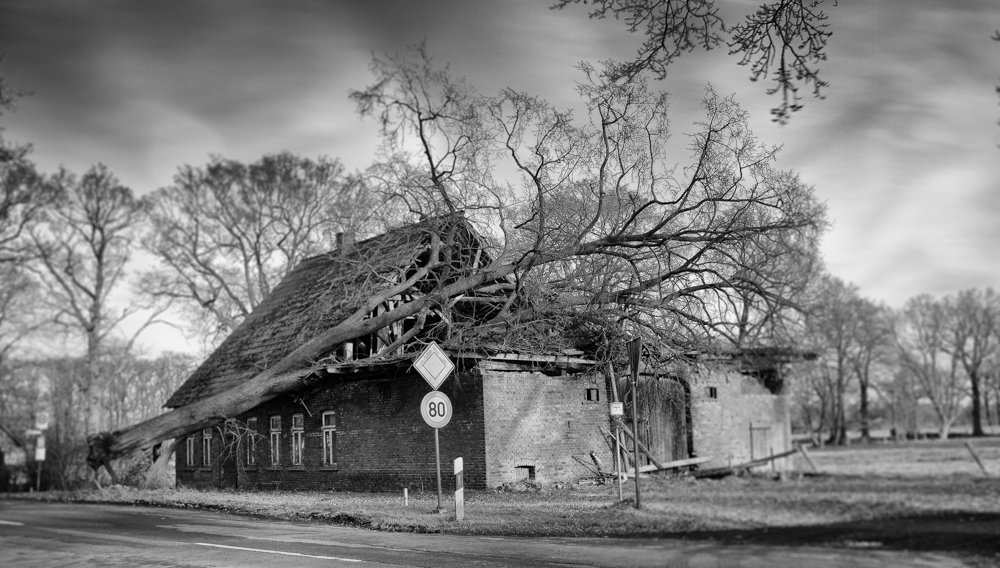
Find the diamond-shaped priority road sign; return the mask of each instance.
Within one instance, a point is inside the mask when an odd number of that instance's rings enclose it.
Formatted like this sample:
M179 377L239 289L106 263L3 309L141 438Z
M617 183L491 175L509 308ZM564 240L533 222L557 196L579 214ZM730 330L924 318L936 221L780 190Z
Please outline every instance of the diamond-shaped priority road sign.
M451 373L456 368L454 364L437 343L432 341L423 351L412 365L435 391L436 390Z

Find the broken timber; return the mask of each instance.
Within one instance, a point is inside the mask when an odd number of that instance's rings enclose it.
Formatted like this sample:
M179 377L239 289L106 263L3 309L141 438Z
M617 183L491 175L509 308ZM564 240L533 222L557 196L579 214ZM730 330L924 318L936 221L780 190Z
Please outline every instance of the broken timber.
M784 458L799 452L797 448L780 453L739 464L730 466L700 470L694 473L695 478L703 478L718 479L741 472L750 470L751 468L766 464L774 460Z
M641 474L682 468L697 465L711 461L712 457L706 456L704 457L699 457L673 461L664 463L659 465L650 465L639 467L639 473ZM634 469L630 468L624 472L627 477L635 477L635 473Z

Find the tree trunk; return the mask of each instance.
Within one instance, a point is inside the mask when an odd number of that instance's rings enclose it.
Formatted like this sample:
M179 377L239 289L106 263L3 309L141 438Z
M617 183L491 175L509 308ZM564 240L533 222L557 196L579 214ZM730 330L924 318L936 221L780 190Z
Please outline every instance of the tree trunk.
M869 405L868 392L868 386L867 381L859 381L860 397L859 419L860 423L861 436L862 440L866 443L870 441L869 419L868 407Z
M945 440L949 439L950 434L950 430L952 422L949 420L942 419L939 430L939 440Z
M973 427L972 436L976 437L980 437L984 435L982 427L980 383L978 373L974 371L969 374L971 387L972 409L972 425Z

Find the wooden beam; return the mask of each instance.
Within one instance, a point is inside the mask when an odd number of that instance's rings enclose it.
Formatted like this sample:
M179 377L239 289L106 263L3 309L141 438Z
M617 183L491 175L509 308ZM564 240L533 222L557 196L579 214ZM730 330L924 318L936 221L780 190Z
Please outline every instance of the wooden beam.
M965 446L972 456L974 460L978 465L985 477L989 478L991 476L981 460L980 457L972 445L969 441L965 441Z
M639 449L646 455L653 464L657 466L657 469L663 469L661 464L651 453L642 441L637 439L629 427L623 424L622 430L630 437L637 441Z
M798 446L798 450L801 454L814 473L818 473L819 471L817 467L811 458L809 454L805 445Z
M658 467L654 465L643 466L639 468L639 473L649 473L657 471L668 470L697 465L711 461L712 457L708 456L709 457L699 457L673 461L662 464L662 467ZM625 473L630 477L634 477L634 470L631 470Z

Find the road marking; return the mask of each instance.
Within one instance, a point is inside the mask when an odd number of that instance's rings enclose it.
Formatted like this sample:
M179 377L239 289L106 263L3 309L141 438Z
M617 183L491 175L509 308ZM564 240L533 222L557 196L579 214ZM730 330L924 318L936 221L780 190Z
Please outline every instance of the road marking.
M22 526L24 526L24 524L19 522L7 521L0 520L0 525Z
M283 555L301 557L342 561L345 562L362 562L362 560L327 556L313 555L291 552L287 552L271 550L214 544L197 542L199 543L192 543L196 545L236 550L248 551Z

